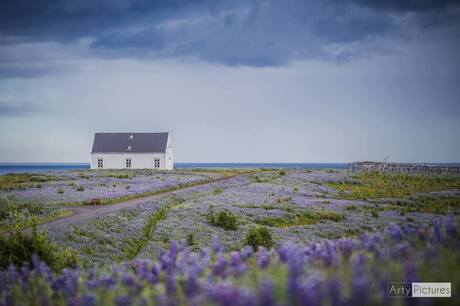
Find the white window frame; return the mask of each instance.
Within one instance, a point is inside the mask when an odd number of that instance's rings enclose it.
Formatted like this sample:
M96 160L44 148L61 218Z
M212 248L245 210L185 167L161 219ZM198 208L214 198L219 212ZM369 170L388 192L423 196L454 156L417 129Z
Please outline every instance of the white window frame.
M154 161L154 168L160 168L160 159L159 158L155 158Z
M103 158L98 158L97 161L97 168L103 168Z
M132 168L132 159L130 158L126 158L125 161L125 168Z

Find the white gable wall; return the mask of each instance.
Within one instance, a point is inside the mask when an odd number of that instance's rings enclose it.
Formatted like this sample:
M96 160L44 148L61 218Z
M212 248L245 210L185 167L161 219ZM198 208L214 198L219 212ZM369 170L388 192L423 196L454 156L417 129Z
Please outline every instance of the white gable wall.
M166 169L171 170L174 168L174 163L173 148L172 146L170 134L168 134L168 137L166 151L165 157L166 155L165 164Z
M91 153L91 169L102 169L97 167L99 157L103 159L103 169L126 169L126 158L131 158L131 169L154 169L173 170L173 161L169 162L169 160L167 161L165 153ZM154 168L154 159L159 157L160 161L160 168ZM171 152L172 155L172 149Z

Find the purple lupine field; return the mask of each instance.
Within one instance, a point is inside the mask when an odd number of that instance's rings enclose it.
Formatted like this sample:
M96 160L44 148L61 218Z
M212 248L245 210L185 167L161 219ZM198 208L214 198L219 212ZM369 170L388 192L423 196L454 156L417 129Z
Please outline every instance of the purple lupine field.
M78 170L74 171L53 171L47 172L58 179L46 182L38 183L28 188L11 190L12 191L1 191L2 196L7 197L12 197L26 201L37 201L49 203L67 203L80 202L94 198L104 198L108 199L143 193L162 189L196 181L207 179L207 175L199 173L188 173L180 172L170 173L163 171L136 170L132 171L117 170L89 171Z
M16 195L16 199L42 201L53 206L95 197L104 198L110 189L115 198L134 192L143 192L176 184L220 178L224 179L175 190L139 202L129 207L104 213L98 211L113 204L94 207L95 216L48 228L46 221L40 226L39 234L57 249L58 253L71 252L77 258L70 265L57 269L55 262L35 256L32 262L8 264L0 275L0 305L330 305L401 305L405 303L435 305L445 303L443 299L404 300L387 297L386 282L430 281L435 282L451 281L453 292L458 291L460 267L459 239L460 179L455 177L437 177L370 174L357 175L344 170L254 169L249 171L227 170L210 174L202 171L160 172L122 172L61 172L58 177L73 178L43 183L41 188L31 187L19 190L1 191L3 196ZM84 192L68 186L72 181L84 187ZM63 194L56 193L63 185L68 187Z
M378 233L363 234L355 238L343 238L336 240L319 240L303 245L285 241L277 250L267 250L260 246L256 252L249 246L227 253L215 236L208 247L198 251L190 251L186 242L172 241L168 249L162 251L153 259L138 259L91 269L74 268L55 273L36 256L31 263L18 267L10 266L7 270L0 272L0 305L148 305L211 305L234 306L259 305L263 306L278 305L369 305L398 304L398 301L386 296L386 282L417 281L429 274L431 281L451 280L454 285L453 291L460 289L460 240L458 224L449 218L445 223L435 222L433 226L390 226ZM438 305L435 299L424 299L424 305Z

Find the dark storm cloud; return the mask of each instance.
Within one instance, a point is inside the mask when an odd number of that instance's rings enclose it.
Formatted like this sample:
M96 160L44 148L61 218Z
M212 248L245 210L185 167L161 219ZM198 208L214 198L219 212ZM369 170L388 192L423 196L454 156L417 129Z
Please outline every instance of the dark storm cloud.
M406 35L407 21L404 17L410 13L410 27L427 26L458 22L458 4L454 1L439 0L371 1L360 0L340 1L327 0L321 1L291 0L282 1L204 0L200 1L184 0L164 0L148 1L144 0L80 1L63 0L31 1L17 0L0 2L0 35L5 40L74 42L83 38L91 39L89 46L98 56L140 56L163 57L192 56L203 60L231 65L266 66L282 65L298 59L315 58L331 60L346 60L362 54L368 55L378 51L383 40L397 38ZM6 60L0 58L0 64ZM449 15L444 19L438 17Z
M433 11L450 7L458 6L459 3L458 0L351 0L360 5L371 7L377 9L382 9L395 11L400 12L412 12L429 11Z

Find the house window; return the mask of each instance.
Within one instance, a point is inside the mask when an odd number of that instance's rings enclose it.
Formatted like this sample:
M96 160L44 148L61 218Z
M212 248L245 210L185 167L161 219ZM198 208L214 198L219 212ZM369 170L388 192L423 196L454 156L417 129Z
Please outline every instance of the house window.
M160 168L160 159L156 158L154 160L154 167L156 168Z
M131 158L126 158L126 168L131 168L132 163Z
M99 168L103 168L103 159L102 158L98 158L97 161L97 167Z

